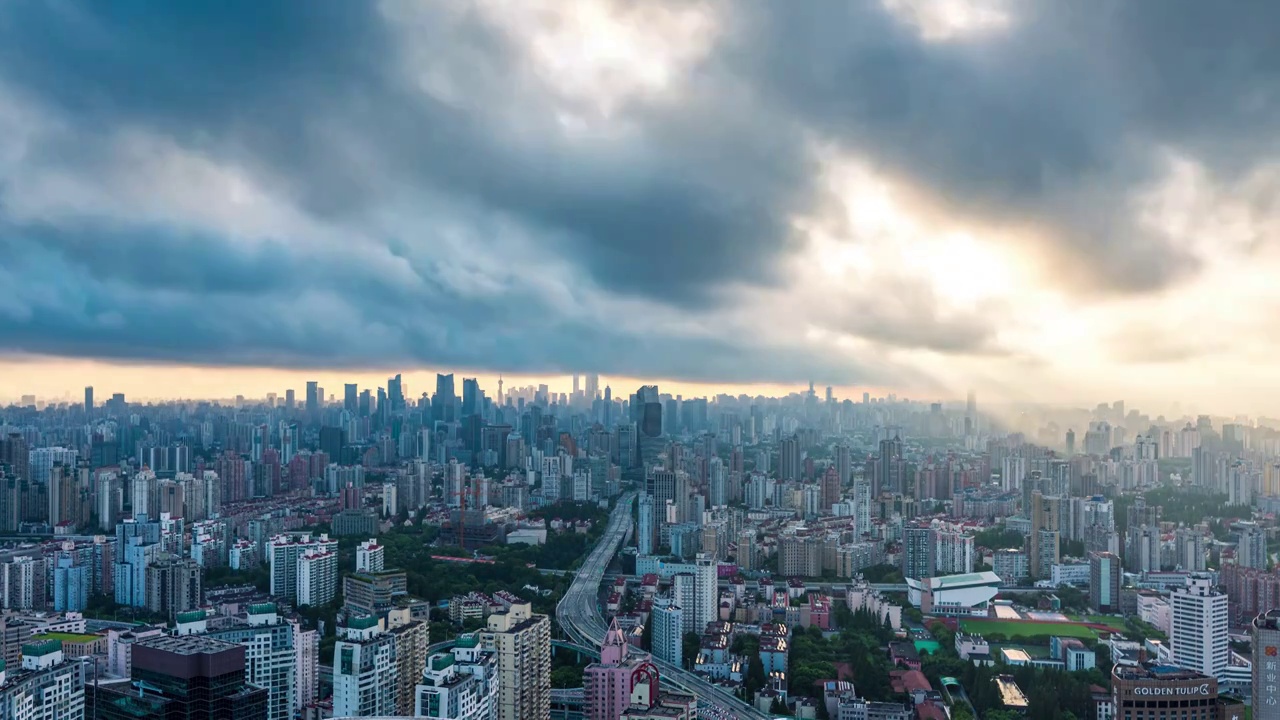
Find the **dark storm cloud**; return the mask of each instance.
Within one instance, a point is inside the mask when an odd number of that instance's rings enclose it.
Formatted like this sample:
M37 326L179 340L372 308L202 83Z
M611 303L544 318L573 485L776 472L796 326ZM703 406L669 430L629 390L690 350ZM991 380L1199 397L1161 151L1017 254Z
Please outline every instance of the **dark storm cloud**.
M979 39L929 43L876 2L728 3L719 45L690 73L681 103L622 102L615 120L625 141L582 143L556 124L561 103L526 70L519 49L477 11L448 13L449 3L416 6L430 17L417 44L459 76L456 101L425 95L405 66L404 40L370 2L37 3L18 0L0 4L0 83L55 117L65 135L21 149L24 167L55 167L109 183L110 145L121 130L147 131L216 161L236 164L318 223L341 229L378 227L390 198L428 208L393 231L371 233L405 261L410 276L391 281L370 247L312 257L291 237L256 238L253 245L156 221L98 223L92 218L6 221L6 192L25 178L0 176L0 239L14 296L0 315L0 349L113 358L256 364L454 363L534 372L592 365L610 373L729 380L867 379L866 370L767 346L751 338L657 337L565 316L562 308L511 276L501 276L499 293L465 293L443 280L430 252L442 246L440 223L494 217L519 226L544 257L564 261L591 287L692 313L714 312L740 287L774 285L796 243L788 219L823 202L806 140L832 141L965 216L1042 230L1045 251L1069 284L1140 294L1195 270L1195 260L1131 217L1131 193L1158 177L1160 146L1190 151L1223 176L1243 171L1273 150L1280 48L1270 37L1280 11L1272 2L1236 5L1230 12L1199 2L1011 2L1012 26ZM975 317L951 318L921 294L901 300L870 292L833 323L837 328L886 345L962 353L990 351L995 326ZM307 311L307 293L328 298L350 326Z

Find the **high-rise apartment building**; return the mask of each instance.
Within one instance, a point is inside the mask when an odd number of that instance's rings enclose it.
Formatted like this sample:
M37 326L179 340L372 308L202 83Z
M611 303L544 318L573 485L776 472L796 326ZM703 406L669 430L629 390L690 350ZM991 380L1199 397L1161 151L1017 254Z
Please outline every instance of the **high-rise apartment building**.
M356 571L377 573L384 569L385 547L379 544L375 538L359 543L356 550Z
M414 716L447 720L494 720L498 717L500 686L496 654L481 647L477 636L471 635L459 638L450 652L438 653L429 656L421 673L420 682L415 688Z
M392 635L381 630L378 619L369 615L349 619L346 627L341 629L341 639L335 644L333 666L333 712L335 717L371 717L395 715L399 668L395 654L395 640Z
M641 493L638 504L637 543L637 552L641 555L653 555L655 548L655 540L657 533L655 498L647 493Z
M793 435L788 438L784 438L779 445L779 479L783 481L798 481L801 476L801 450L799 436Z
M1266 570L1268 563L1266 531L1254 522L1237 522L1234 526L1239 538L1236 555L1239 566Z
M705 553L698 553L695 558L696 589L697 595L694 608L697 632L704 632L708 624L714 622L718 619L719 600L718 577L718 564L713 556Z
M295 660L295 704L300 710L316 702L319 688L319 633L317 629L304 629L297 618L292 618L288 621L291 629Z
M299 589L298 582L300 559L308 552L324 552L336 554L338 550L338 543L324 534L314 537L309 533L298 533L289 535L276 536L268 542L267 553L271 572L270 593L274 596L285 598L293 602L297 602Z
M328 604L336 597L338 570L336 553L325 550L307 550L298 560L297 577L297 604L316 607Z
M827 468L823 475L821 486L822 498L822 513L827 514L832 513L832 506L840 502L842 484L840 475L836 467L833 465Z
M933 529L927 526L903 528L903 566L902 570L904 578L917 579L933 577L935 573L935 566L934 555L936 548Z
M1156 571L1161 570L1161 534L1158 527L1153 525L1130 526L1125 533L1125 554L1124 558L1126 570L1136 573Z
M1179 667L1217 678L1228 664L1228 596L1216 588L1212 579L1206 575L1194 575L1189 578L1185 587L1175 589L1170 595L1171 627L1170 637L1172 662Z
M1175 532L1175 563L1177 567L1188 572L1204 572L1206 568L1207 543L1204 533L1192 528L1178 528Z
M297 679L296 652L293 644L294 630L278 613L276 605L272 603L250 605L244 621L206 632L209 637L245 646L246 680L250 684L268 689L267 720L292 720L297 704Z
M413 716L416 700L416 687L421 679L421 673L426 663L430 644L429 623L424 620L391 625L389 632L393 639L397 668L395 702L397 715Z
M656 598L649 618L653 625L651 636L651 648L654 656L678 667L683 667L683 609L671 598Z
M499 720L522 720L526 718L546 718L550 711L550 620L546 615L534 614L529 603L516 603L506 611L490 615L486 629L480 632L481 647L496 653L499 685Z
M958 530L934 528L934 574L939 575L960 574L973 572L974 566L974 537Z
M1109 552L1094 552L1089 554L1090 570L1089 603L1093 611L1107 614L1120 612L1121 562L1119 557Z
M146 571L146 606L149 611L171 618L180 613L195 609L203 603L201 568L194 560L167 556L147 566Z
M22 647L20 668L0 668L0 716L6 720L79 720L85 716L85 664L78 659L65 659L60 640L32 641Z

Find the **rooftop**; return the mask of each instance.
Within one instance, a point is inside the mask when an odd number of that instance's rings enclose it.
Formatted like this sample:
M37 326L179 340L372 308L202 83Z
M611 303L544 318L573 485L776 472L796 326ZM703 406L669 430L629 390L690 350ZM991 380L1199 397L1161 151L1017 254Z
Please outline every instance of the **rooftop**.
M148 647L180 655L193 655L217 653L235 649L238 645L211 637L200 635L185 635L181 636L159 635L140 640L139 646Z
M1011 676L1003 675L994 679L1001 697L1001 701L1005 707L1014 708L1028 708L1028 702L1024 694L1014 681Z
M102 639L102 636L93 634L65 633L59 632L51 632L33 636L32 640L55 640L66 643L74 643L79 644L93 642Z

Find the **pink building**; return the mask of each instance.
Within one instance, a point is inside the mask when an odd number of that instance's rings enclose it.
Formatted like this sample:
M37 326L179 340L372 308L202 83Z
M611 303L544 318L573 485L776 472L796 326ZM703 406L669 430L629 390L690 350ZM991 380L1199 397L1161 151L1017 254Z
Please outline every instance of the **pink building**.
M585 720L619 720L627 709L631 707L633 691L638 684L645 683L651 685L645 696L657 702L659 678L658 669L650 662L648 654L633 651L626 641L625 635L615 620L611 624L601 648L600 662L589 665L584 673Z

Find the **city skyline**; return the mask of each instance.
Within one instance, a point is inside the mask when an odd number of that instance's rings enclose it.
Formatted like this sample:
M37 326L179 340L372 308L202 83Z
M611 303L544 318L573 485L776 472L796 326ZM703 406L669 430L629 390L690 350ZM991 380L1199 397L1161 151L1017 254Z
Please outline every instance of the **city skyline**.
M126 13L9 3L0 12L0 280L0 371L8 395L53 379L67 363L102 362L102 372L58 384L125 387L130 365L146 367L155 396L179 396L197 373L320 369L469 368L482 375L556 376L583 366L605 375L705 387L828 384L946 400L973 388L992 403L1038 400L1085 405L1120 397L1145 406L1181 401L1214 413L1263 412L1280 398L1270 317L1280 304L1280 249L1270 239L1277 182L1270 140L1275 99L1256 91L1275 45L1259 31L1275 23L1248 13L1212 13L1199 4L1127 4L1123 12L1095 13L1071 3L972 0L812 3L802 12L766 4L528 1L517 11L491 0L465 5L389 1L318 9L284 3L272 12L169 6ZM1253 60L1204 71L1201 58L1225 41ZM251 56L229 51L247 42L266 49Z

